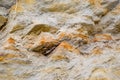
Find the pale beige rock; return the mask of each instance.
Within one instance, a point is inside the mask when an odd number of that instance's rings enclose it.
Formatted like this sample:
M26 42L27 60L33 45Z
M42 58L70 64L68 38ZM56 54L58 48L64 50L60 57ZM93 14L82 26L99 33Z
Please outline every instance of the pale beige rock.
M69 56L69 51L71 55L71 53L74 54L79 55L80 53L78 49L74 49L76 48L74 47L68 43L64 41L60 43L54 50L51 54L50 57L50 59L54 61L55 59L55 61L60 60L69 60L69 58L66 54L68 53Z
M120 13L119 9L120 5L119 0L17 0L17 4L14 4L13 0L0 0L0 14L2 17L8 18L7 24L3 24L7 22L1 19L0 24L3 28L0 31L0 80L120 80L120 69L119 71L120 63L120 49L119 26L119 21Z
M0 6L3 7L8 8L9 9L15 2L15 0L8 1L6 0L0 0Z
M92 74L90 79L88 80L112 80L110 77L109 75L108 77L107 70L101 69L97 69L95 70L94 71Z
M119 27L120 28L119 26L120 22L119 23L120 19L120 4L118 5L117 5L115 9L114 9L110 12L104 17L102 18L99 24L102 28L103 26L103 32L113 33L114 34L118 34L120 31Z

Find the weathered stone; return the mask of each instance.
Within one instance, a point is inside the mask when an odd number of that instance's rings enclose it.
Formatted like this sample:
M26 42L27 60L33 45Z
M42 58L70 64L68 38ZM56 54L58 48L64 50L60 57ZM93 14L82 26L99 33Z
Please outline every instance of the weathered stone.
M15 57L19 57L21 55L13 54L9 54L11 53L6 54L4 53L0 53L0 62L3 61L7 60L8 59L14 58Z
M120 20L120 0L15 0L17 1L11 0L0 0L0 15L3 17L8 18L8 21L3 21L5 20L0 19L0 27L4 27L0 32L0 80L120 80L120 72L119 68L120 60L120 39L119 35L120 29L119 30Z
M9 8L17 1L13 0L9 0L11 1L5 0L0 0L0 6L3 7L10 9Z
M66 56L67 52L69 55L69 52L73 54L79 55L80 54L79 50L74 47L68 43L64 41L60 43L53 51L52 53L51 51L50 58L50 59L54 61L55 59L55 61L60 60L69 60L69 57Z
M59 41L58 41L53 37L54 36L48 33L41 33L41 34L37 41L36 41L31 49L33 51L41 53L45 55L50 54L54 49L55 48L59 45Z
M16 24L10 32L11 33L12 33L19 30L24 29L24 26L18 24L17 26Z
M120 23L120 4L118 5L117 5L115 9L114 9L110 12L104 17L102 18L99 24L102 28L103 26L103 32L112 33L116 34L120 32L120 28L119 30L120 26L119 27Z
M113 80L108 76L107 75L107 71L103 69L96 69L92 74L90 79L88 80Z
M104 53L101 51L103 50L98 47L95 47L92 51L93 54L99 54Z
M13 38L9 38L5 43L3 46L3 49L10 50L18 51L18 50L15 46L15 40Z
M7 20L4 16L0 16L0 29L7 21Z
M120 77L120 69L119 64L118 66L111 69L112 73L118 77L119 79Z
M0 7L0 15L5 16L8 14L8 10L5 8L4 7Z
M109 34L96 34L93 40L94 42L101 41L105 41L112 40L112 36Z
M10 8L11 12L19 13L24 11L24 8L23 8L21 3L18 2Z
M70 5L63 3L54 3L49 6L47 7L49 8L45 8L41 9L44 11L53 12L64 12L70 8Z
M28 4L33 4L37 1L35 0L19 0L19 3Z
M38 35L42 32L46 32L55 33L58 29L54 27L44 24L38 24L34 26L33 26L31 30L26 34L30 35L28 34L34 34Z

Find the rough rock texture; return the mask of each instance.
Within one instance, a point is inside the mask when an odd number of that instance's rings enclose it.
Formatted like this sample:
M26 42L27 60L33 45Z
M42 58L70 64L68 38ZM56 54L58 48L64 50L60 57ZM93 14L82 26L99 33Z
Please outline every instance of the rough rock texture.
M104 17L101 19L100 24L101 25L103 26L104 32L109 32L114 34L118 34L120 31L120 25L119 27L120 23L120 14L119 16L120 12L120 4L118 5L110 12Z
M8 9L17 1L15 0L9 0L11 1L5 0L0 0L0 6L3 7L7 8Z
M120 80L120 5L119 0L0 0L0 80Z
M7 21L7 20L4 16L0 16L0 27L1 29L3 25L4 27L4 25Z

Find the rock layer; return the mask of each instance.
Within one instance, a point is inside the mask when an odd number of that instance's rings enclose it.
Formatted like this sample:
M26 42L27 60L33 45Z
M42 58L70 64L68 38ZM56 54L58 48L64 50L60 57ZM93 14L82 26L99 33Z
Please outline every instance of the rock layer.
M7 1L9 0L1 0L0 3L0 67L0 80L119 80L120 78L120 25L119 18L120 14L119 7L120 5L119 0L16 0L18 1L13 0Z

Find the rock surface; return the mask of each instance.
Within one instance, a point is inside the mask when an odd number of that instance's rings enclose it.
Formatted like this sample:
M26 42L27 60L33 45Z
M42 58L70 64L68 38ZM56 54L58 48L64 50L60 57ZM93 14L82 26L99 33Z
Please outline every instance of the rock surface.
M9 0L11 1L5 0L0 0L0 80L120 80L120 22L120 5L119 0Z
M7 20L4 16L0 16L0 27L1 29L3 25L4 27L4 25L7 21Z

